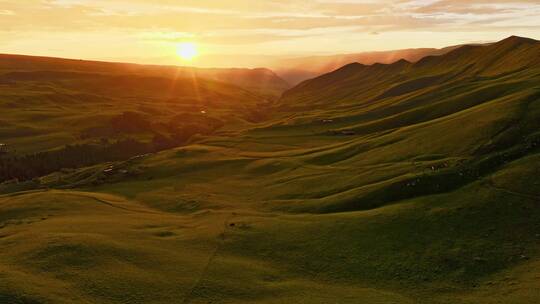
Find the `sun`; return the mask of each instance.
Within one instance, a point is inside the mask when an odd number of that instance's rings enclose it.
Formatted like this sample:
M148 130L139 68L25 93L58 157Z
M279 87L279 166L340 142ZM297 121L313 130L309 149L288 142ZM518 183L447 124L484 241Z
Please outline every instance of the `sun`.
M177 53L179 57L183 60L187 61L191 61L192 60L198 56L198 48L196 44L194 43L189 43L185 42L187 43L181 43L177 45Z

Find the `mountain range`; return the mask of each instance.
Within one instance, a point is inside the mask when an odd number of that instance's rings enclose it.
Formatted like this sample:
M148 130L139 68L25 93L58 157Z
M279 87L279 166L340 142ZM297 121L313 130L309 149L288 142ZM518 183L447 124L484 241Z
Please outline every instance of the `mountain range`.
M388 51L368 52L338 55L316 56L291 58L280 60L275 60L270 65L275 72L292 85L296 85L303 81L331 72L343 66L354 62L366 65L371 65L376 63L385 64L390 64L403 59L412 62L416 62L424 57L442 55L462 46L451 46L439 49L435 48L404 49Z

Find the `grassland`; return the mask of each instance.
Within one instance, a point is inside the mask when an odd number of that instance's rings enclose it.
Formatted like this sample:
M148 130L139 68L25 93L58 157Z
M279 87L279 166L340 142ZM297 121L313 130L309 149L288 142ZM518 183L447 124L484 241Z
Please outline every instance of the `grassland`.
M256 106L261 107L277 97L287 86L280 78L265 70L205 70L107 63L20 56L0 55L0 109L7 114L0 119L0 135L3 143L8 144L20 154L56 149L64 145L94 141L104 137L110 139L129 136L145 140L156 134L170 136L174 129L193 126L197 128L214 124L235 128L239 125L259 120L261 115L254 110ZM136 118L114 125L115 120L120 120L125 112Z
M0 302L13 303L430 303L537 303L540 299L540 183L537 178L540 172L540 42L513 37L496 44L461 48L439 57L428 57L414 64L402 61L391 65L360 66L354 64L302 84L284 94L282 99L264 107L264 118L253 122L240 115L211 135L194 137L188 145L128 160L57 172L44 176L21 192L18 184L0 185L0 233L1 255ZM247 105L245 111L226 108L222 113L252 113Z

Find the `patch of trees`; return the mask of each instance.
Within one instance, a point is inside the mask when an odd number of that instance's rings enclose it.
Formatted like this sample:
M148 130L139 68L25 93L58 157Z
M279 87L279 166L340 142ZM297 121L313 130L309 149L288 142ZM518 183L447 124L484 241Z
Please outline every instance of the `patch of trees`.
M77 168L96 164L104 162L122 160L138 155L153 152L155 151L154 147L150 144L137 141L133 139L123 139L112 143L102 144L84 144L68 145L59 150L35 153L21 156L11 155L0 157L0 181L16 180L21 181L28 180L55 172L65 168Z
M126 132L150 129L154 136L150 142L142 142L132 138L112 140L103 136L98 142L94 143L68 145L59 150L35 153L21 156L10 154L0 156L0 182L12 180L24 181L39 177L67 168L73 169L97 164L105 162L125 160L134 156L156 152L181 146L185 144L196 134L209 135L224 125L220 120L202 116L177 115L170 122L159 125L150 125L143 117L136 113L127 112L112 120L115 129Z

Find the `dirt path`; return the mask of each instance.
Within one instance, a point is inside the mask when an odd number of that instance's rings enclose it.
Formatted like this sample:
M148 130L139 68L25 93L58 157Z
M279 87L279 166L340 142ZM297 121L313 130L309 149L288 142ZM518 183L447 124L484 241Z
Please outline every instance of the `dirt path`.
M232 213L226 217L223 224L223 228L222 232L218 235L218 239L217 244L214 250L209 257L203 269L193 285L189 290L182 302L184 304L188 304L192 300L194 292L200 284L208 271L210 266L214 260L217 256L220 250L225 243L227 230L229 229L231 220L235 215Z

